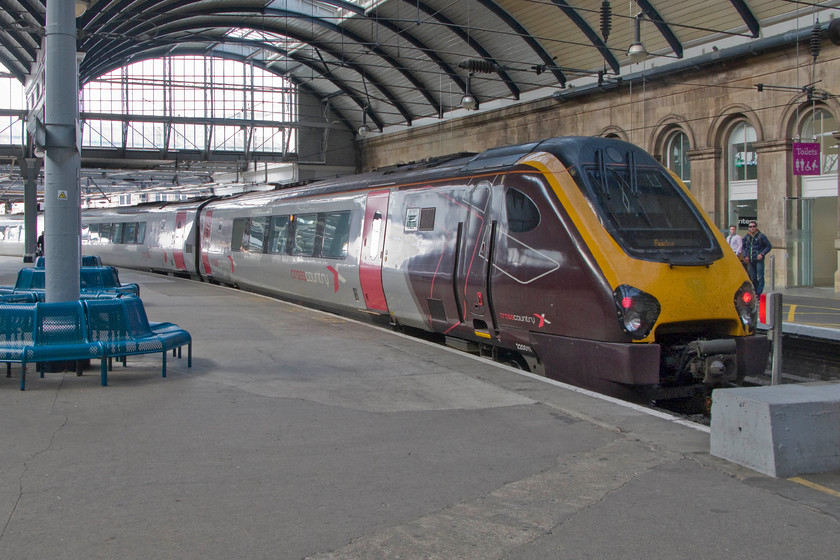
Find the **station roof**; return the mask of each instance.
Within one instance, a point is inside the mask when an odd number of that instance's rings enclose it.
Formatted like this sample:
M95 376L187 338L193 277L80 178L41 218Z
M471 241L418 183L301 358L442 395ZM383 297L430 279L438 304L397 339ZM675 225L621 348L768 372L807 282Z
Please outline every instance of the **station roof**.
M82 84L131 62L168 55L211 55L250 62L287 78L327 103L353 131L364 121L375 130L414 124L423 118L439 118L459 106L468 86L479 105L498 99L518 100L530 92L552 88L562 89L582 76L619 76L629 70L628 47L635 41L635 25L639 21L640 38L649 53L666 58L682 58L691 46L734 37L745 39L761 37L766 25L803 16L817 4L780 0L706 0L697 3L680 0L636 0L632 2L594 0L77 0L79 50L85 54L79 69ZM32 70L44 32L46 0L0 0L0 61L22 82ZM822 1L820 8L838 3Z

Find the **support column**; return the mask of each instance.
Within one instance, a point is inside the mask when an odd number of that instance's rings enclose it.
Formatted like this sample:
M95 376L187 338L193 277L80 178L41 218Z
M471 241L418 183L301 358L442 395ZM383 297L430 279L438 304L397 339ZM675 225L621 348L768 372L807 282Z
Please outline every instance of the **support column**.
M37 181L43 164L41 158L18 158L17 163L21 171L21 174L24 179L24 249L23 262L28 263L34 262L37 238L37 213L38 209L37 194Z
M47 301L53 302L78 300L80 293L81 229L80 194L80 155L77 136L78 112L77 42L75 20L75 2L49 2L47 6L45 36L45 117L46 139L45 172L45 224L44 237L46 264L45 293Z
M721 148L690 149L688 155L691 167L691 192L706 212L711 221L722 231L726 228L727 213L725 208L722 212L718 200L718 170L721 153Z
M754 143L758 158L757 197L757 216L759 230L766 234L773 246L771 254L775 256L775 267L774 284L769 277L770 269L768 259L765 271L766 286L775 285L778 288L787 287L788 272L787 243L785 217L786 198L793 196L791 156L792 142L786 139Z

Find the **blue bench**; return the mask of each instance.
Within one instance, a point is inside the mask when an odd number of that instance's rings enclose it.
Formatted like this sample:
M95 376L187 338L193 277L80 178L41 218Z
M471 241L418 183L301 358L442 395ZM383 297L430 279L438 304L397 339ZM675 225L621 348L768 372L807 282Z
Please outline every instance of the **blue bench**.
M85 310L81 301L40 303L35 304L34 319L35 323L32 345L24 347L23 356L21 363L21 390L25 390L25 372L27 363L38 363L40 367L40 376L44 378L44 363L54 361L76 361L77 373L81 375L81 360L88 360L97 358L101 359L101 380L103 387L107 382L107 359L102 343L88 339L88 333Z
M88 326L90 339L98 341L102 343L109 358L123 358L123 364L126 365L125 358L130 355L157 353L162 353L162 377L166 377L166 356L169 350L178 351L178 356L182 346L188 345L188 367L191 367L192 343L190 334L176 325L169 323L166 329L155 330L149 322L141 299L130 295L111 299L93 299L85 301L89 320Z
M23 363L25 347L32 345L35 326L35 303L6 303L0 306L0 361L7 363L7 377L11 377L11 363Z
M107 373L113 358L125 360L128 355L162 353L162 376L166 378L166 357L170 349L180 357L181 347L188 346L188 367L191 367L192 341L189 332L171 323L149 324L142 302L136 295L112 295L106 298L95 298L70 302L0 303L0 362L7 363L7 377L11 377L11 363L21 363L21 390L25 390L26 367L28 363L37 363L43 378L45 362L76 361L77 373L81 374L81 360L101 359L101 386L107 386Z
M85 292L103 292L130 293L139 296L139 286L135 283L121 284L116 269L109 266L86 266L80 268L80 291ZM46 269L35 267L27 267L19 270L18 276L14 287L4 289L1 293L16 293L28 291L43 291L45 287L45 279Z
M100 257L96 255L82 255L81 267L96 266L100 267L104 265L103 264ZM45 268L45 256L40 256L36 258L34 265L35 268Z

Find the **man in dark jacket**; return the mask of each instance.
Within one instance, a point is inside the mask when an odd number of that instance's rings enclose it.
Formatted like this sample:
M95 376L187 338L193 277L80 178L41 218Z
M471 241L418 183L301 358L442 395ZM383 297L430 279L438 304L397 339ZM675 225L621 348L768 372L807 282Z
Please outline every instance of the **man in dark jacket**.
M748 271L750 279L754 286L757 295L762 294L764 287L764 261L765 255L773 248L765 234L759 231L754 220L749 223L748 233L743 238L742 254L748 261Z

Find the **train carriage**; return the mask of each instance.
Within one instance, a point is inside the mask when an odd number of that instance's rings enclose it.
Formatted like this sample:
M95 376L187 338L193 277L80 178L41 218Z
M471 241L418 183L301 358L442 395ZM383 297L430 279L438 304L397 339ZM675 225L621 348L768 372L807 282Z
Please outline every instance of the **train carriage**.
M81 237L83 254L100 256L105 263L115 266L159 271L188 276L197 276L196 266L197 238L194 226L197 213L206 201L191 201L183 203L154 202L128 207L93 209L83 211Z

